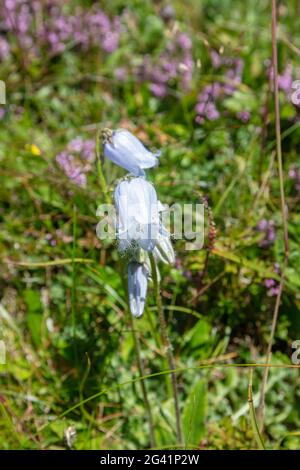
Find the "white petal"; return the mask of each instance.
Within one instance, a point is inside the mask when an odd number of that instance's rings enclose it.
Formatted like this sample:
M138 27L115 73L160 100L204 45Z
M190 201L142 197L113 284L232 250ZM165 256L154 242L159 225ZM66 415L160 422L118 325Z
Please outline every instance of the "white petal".
M153 252L154 256L166 264L174 264L175 262L175 255L173 247L170 238L170 236L166 229L162 226L161 225L160 231L157 238L156 245Z
M119 183L115 191L115 201L117 212L117 239L123 240L122 247L126 246L125 239L130 244L134 243L147 251L153 251L159 231L159 217L157 196L154 187L143 178L131 178L133 179L123 181Z

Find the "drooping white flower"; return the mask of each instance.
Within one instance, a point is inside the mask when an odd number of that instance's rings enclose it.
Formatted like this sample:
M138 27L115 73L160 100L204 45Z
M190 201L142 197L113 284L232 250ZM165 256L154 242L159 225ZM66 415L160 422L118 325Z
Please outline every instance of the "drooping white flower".
M158 165L158 157L161 152L153 153L146 149L139 139L138 139L131 133L125 129L120 129L115 131L111 131L105 128L102 133L103 139L103 146L104 156L116 164L127 170L129 172L136 176L144 176L145 174L144 169L152 168Z
M136 317L140 317L143 313L145 305L146 298L149 273L145 265L141 263L133 262L128 263L128 288L129 302L130 308L132 315Z
M120 251L124 251L130 248L141 248L147 251L153 251L158 236L160 224L158 202L156 192L153 186L142 177L123 180L119 183L115 190L115 201L117 216L117 238L119 242L119 247Z

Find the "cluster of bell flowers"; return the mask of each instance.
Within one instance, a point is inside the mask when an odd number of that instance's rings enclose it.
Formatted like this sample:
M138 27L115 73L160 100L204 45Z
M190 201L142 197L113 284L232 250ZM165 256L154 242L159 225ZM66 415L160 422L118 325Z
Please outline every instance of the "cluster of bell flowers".
M129 174L117 184L114 193L114 200L116 211L116 237L118 241L119 251L128 255L128 292L130 309L133 316L140 317L143 313L146 301L148 282L151 275L151 263L148 255L152 254L155 260L170 264L174 264L175 256L168 230L162 224L162 214L164 207L158 199L154 186L146 180L145 169L156 167L158 163L159 152L155 153L150 152L135 136L125 129L119 129L115 131L104 129L102 133L104 156L114 163L127 170Z

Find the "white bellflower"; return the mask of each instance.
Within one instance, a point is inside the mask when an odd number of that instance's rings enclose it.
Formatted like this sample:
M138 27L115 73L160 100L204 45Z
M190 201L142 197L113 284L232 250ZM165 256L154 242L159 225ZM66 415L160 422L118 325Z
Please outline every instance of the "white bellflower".
M107 129L102 130L103 142L103 150L104 156L119 166L125 169L132 174L136 176L145 176L145 172L144 169L152 168L158 165L158 157L161 152L153 153L146 149L139 139L125 129L121 129L114 131Z

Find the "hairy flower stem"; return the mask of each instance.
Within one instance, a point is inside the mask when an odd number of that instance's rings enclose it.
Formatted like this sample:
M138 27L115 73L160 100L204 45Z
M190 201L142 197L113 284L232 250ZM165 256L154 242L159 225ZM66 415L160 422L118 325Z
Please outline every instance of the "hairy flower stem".
M103 172L103 158L101 149L102 143L102 134L101 129L98 129L96 136L96 149L97 165L98 177L101 190L104 196L105 202L108 204L112 203L111 202L110 197L108 191L107 185Z
M288 261L289 251L287 212L285 198L282 162L281 134L280 121L279 93L278 80L278 63L277 40L277 13L276 0L272 0L272 52L274 91L275 117L276 143L278 171L280 190L280 198L282 219L284 238L284 260L281 269L281 274L278 294L276 298L272 321L271 331L266 354L266 364L269 364L271 359L272 349L277 323L283 287L285 282L284 276ZM267 366L264 370L261 387L258 414L259 425L262 432L264 423L265 395L269 369Z
M180 412L179 406L178 391L176 375L174 371L175 369L175 364L174 357L172 351L172 347L168 333L163 308L160 291L160 287L158 279L157 272L156 262L152 253L149 254L150 259L152 276L154 284L155 293L156 297L156 301L160 324L161 335L163 344L167 358L169 368L171 372L171 378L173 394L176 419L176 429L178 442L179 446L183 444Z
M135 329L134 320L130 310L129 303L128 301L127 315L129 320L129 323L134 342L138 370L140 378L144 377L146 375L144 369L141 357L141 353L140 340L138 335ZM142 393L147 415L148 419L149 427L150 445L152 449L156 447L153 418L145 381L142 379L140 381ZM122 275L125 293L128 299L128 292L127 285L125 281L126 277L125 272L125 266L123 263L123 271Z

